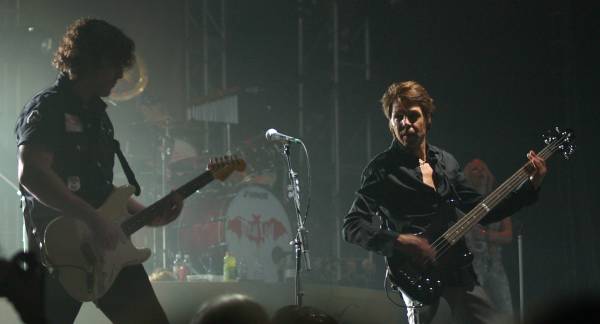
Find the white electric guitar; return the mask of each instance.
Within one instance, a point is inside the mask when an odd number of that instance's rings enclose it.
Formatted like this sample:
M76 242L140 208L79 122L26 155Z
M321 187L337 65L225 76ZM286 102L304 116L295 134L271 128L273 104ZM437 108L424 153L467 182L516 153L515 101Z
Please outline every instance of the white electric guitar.
M132 244L130 237L133 233L154 220L164 204L169 203L166 196L135 215L130 215L127 210L127 202L136 189L128 185L115 188L103 205L97 210L101 217L105 217L117 224L121 230L119 234L119 242L114 250L106 250L95 241L93 234L87 224L73 217L61 216L49 223L44 234L43 251L48 264L57 274L58 279L66 291L75 299L81 301L97 300L107 292L123 268L130 265L140 264L149 258L151 254L150 249L138 249ZM234 171L244 171L246 166L244 160L236 158L225 157L209 162L206 172L175 190L186 198L215 179L223 181Z

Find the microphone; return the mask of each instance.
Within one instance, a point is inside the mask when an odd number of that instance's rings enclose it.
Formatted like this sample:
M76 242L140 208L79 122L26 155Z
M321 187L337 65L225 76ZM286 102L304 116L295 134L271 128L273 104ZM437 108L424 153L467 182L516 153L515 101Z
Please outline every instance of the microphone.
M275 129L271 128L272 129L267 130L265 134L266 139L269 141L285 142L296 143L301 143L301 140L284 134L280 133Z

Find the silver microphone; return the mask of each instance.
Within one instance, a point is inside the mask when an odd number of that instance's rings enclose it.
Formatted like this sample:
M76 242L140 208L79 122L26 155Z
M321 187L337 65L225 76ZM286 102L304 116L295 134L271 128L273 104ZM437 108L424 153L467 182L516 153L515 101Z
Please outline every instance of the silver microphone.
M267 130L265 134L266 139L269 141L284 142L297 143L301 143L301 140L284 134L280 133L275 129L271 128L272 129Z

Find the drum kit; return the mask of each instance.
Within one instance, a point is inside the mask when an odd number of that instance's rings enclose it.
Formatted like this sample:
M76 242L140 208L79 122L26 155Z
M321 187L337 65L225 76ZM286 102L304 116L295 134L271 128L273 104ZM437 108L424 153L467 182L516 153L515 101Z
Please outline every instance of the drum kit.
M152 270L170 263L178 256L189 255L190 267L198 274L222 274L224 253L236 257L238 277L245 279L272 282L282 281L287 266L293 267L292 257L294 230L291 226L284 200L288 197L285 164L275 144L266 142L262 134L241 142L231 153L244 158L247 164L246 173L232 175L229 180L222 183L214 183L187 199L181 214L177 220L167 226L161 234L152 229L138 232L132 239L135 245L153 248L156 258L150 266ZM209 158L223 153L198 149L204 146L200 141L206 129L203 123L194 121L176 122L162 104L144 94L137 102L136 108L141 118L133 126L141 129L135 134L153 134L155 145L148 144L148 138L140 139L140 145L132 144L125 153L140 178L142 184L155 183L154 187L146 187L145 194L151 200L164 194L170 188L175 188L193 178L205 170ZM148 81L147 72L142 60L138 58L135 65L117 85L109 99L116 101L125 101L143 93Z
M162 234L156 234L157 229L147 229L133 238L134 244L152 248L157 258L151 268L163 267L177 256L189 255L191 273L219 275L223 268L223 259L227 251L237 259L237 274L240 278L270 282L282 281L286 269L291 263L292 248L289 244L294 235L286 209L287 189L284 166L275 146L259 137L242 142L232 153L244 158L247 164L246 172L233 174L226 182L213 183L186 200L181 214L177 220L167 226ZM209 159L212 155L197 148L199 143L193 143L193 130L181 131L180 125L171 123L170 136L158 143L156 157L149 162L133 162L134 167L140 165L139 174L149 174L151 178L141 179L141 183L155 182L154 195L159 196L163 194L161 188L176 188L204 171ZM165 259L161 264L161 249L164 249ZM131 157L140 160L130 149ZM163 236L167 237L163 247Z
M198 273L217 274L222 270L225 251L237 258L237 271L240 278L270 282L281 281L286 266L287 256L292 254L292 248L289 244L293 237L293 232L286 209L282 203L282 198L286 195L283 191L283 171L276 163L265 161L271 156L277 159L277 153L271 144L258 141L249 141L234 151L239 156L243 156L247 163L247 171L237 178L231 179L222 184L197 193L195 198L188 201L175 225L177 242L175 244L177 253L190 255L194 268ZM172 181L179 182L203 170L207 157L197 156L169 163ZM177 154L177 143L172 156Z

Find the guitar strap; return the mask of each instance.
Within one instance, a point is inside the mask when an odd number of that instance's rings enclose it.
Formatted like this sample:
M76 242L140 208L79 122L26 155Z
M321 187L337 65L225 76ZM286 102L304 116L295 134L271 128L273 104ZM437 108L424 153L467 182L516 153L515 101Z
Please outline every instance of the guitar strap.
M123 153L120 148L120 144L118 140L113 139L114 150L118 157L123 170L125 174L130 185L134 186L136 188L135 195L138 196L141 194L141 188L139 184L136 179L135 175L132 170Z

